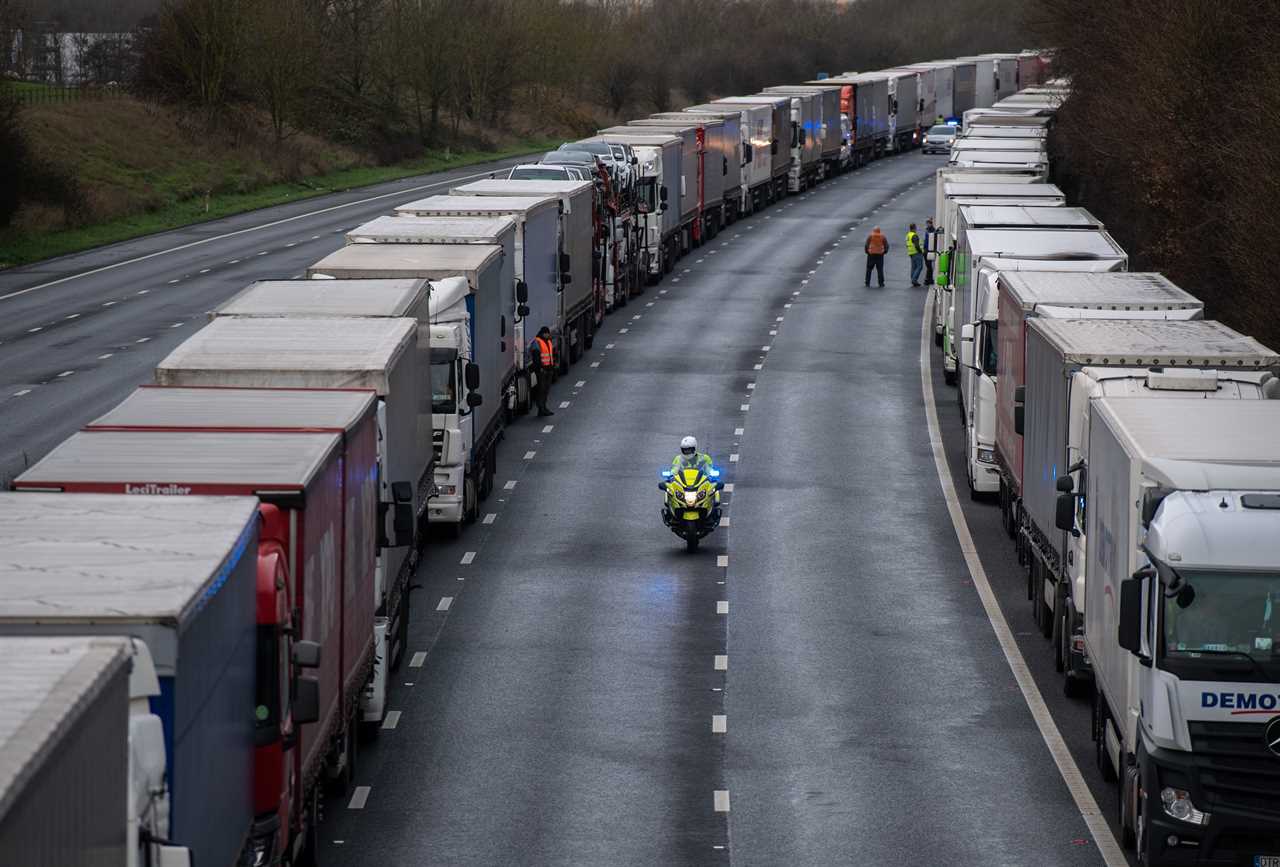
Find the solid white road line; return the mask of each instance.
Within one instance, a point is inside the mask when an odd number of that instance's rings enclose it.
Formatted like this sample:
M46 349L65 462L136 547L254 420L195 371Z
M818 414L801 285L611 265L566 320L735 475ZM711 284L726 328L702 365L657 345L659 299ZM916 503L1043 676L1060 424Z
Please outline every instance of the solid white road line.
M729 611L729 602L726 600L721 600L716 602L716 613L719 615L727 615Z
M475 559L477 552L473 551L469 551L464 553L460 561L461 565L470 565Z
M381 728L385 730L393 730L398 726L402 713L401 711L395 710L386 713Z
M726 671L728 667L728 655L714 655L714 670L719 671Z
M996 599L974 543L948 468L941 438L931 378L931 304L925 303L921 326L919 366L930 441L936 470L955 532L975 588L1003 653L1042 737L1075 803L1100 850L1107 867L1125 867L1127 861L1110 828L1071 754L1038 688Z
M436 611L441 612L446 612L450 610L453 601L453 597L446 596L441 598L437 606Z
M364 808L372 788L368 786L357 786L354 790L347 809L358 810Z
M724 734L727 730L727 715L721 715L712 715L712 720L711 729L713 734Z
M119 262L71 275L0 296L1 301L80 278L111 270L171 253L192 248L227 238L244 234L383 199L396 197L441 186L455 185L471 179L486 177L492 172L482 172L454 179L400 190L325 208L191 242Z
M425 661L427 654L425 651L417 651L412 656L409 665L410 668L421 668Z
M730 799L728 790L715 790L713 794L713 807L715 812L722 813L726 813L730 812Z

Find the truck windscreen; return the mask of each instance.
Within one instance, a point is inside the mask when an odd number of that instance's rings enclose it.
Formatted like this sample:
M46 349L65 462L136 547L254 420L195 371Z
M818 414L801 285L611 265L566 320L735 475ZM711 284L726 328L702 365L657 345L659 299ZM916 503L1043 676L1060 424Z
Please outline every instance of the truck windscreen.
M1274 677L1280 666L1280 573L1189 571L1181 573L1187 588L1164 597L1162 624L1164 658L1170 662L1191 661L1220 665L1233 659L1249 667L1259 667Z
M431 375L432 405L432 412L436 414L453 414L457 412L457 382L456 369L457 365L454 360L448 361L435 361L430 365Z

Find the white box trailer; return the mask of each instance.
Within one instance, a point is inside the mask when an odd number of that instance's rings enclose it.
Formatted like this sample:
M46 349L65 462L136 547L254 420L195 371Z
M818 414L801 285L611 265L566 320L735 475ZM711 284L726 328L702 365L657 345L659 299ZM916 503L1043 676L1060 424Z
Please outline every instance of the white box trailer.
M996 171L1008 171L1031 172L1038 180L1045 181L1048 177L1049 164L1047 156L1027 151L966 150L953 152L948 161L948 167L965 168L984 168Z
M1002 100L1018 91L1018 55L1014 53L996 53L982 56L993 60L995 67L995 101Z
M640 171L638 205L644 238L642 255L649 282L657 282L662 275L670 272L682 250L680 195L682 173L683 139L656 128L618 126L600 130L597 135L603 141L629 144L636 153Z
M714 149L721 158L721 167L723 174L724 222L729 223L734 222L747 211L743 173L744 149L743 112L735 108L723 106L709 106L699 111L688 109L676 112L655 113L649 117L656 120L666 119L687 123L691 120L707 123L706 129L709 137L715 129L714 121L719 120L723 125Z
M954 63L950 61L932 61L924 63L910 64L911 68L932 70L934 80L933 91L935 102L932 111L922 116L922 124L944 123L952 119L958 119L954 110L954 86L955 76Z
M883 71L888 80L890 139L893 149L898 152L906 151L918 144L920 135L919 74L917 70L906 68L896 68Z
M603 281L595 281L593 253L598 235L595 190L591 181L520 179L488 179L472 182L449 190L452 196L556 196L560 201L561 305L560 321L566 323L570 333L569 353L571 363L593 345L594 335L603 321L606 303Z
M755 107L767 106L771 114L771 131L769 135L769 148L773 185L767 199L758 203L758 207L786 196L791 161L790 146L791 113L790 98L783 96L756 95L752 96L727 97L713 101L713 105L743 105Z
M749 213L764 205L772 179L774 130L773 125L773 108L767 103L747 104L731 104L708 103L689 107L685 111L696 112L704 110L727 111L738 111L740 115L740 131L743 143L742 158L741 182L745 190L744 212Z
M514 275L516 283L508 292L511 297L513 345L517 350L512 359L517 369L524 370L524 349L541 326L550 328L562 358L567 359L569 335L561 315L560 295L562 274L559 252L560 204L556 196L470 196L439 195L396 207L398 216L509 217L516 222L514 249ZM521 304L529 311L521 315ZM518 288L521 282L525 286L522 294Z
M976 123L958 134L956 141L968 141L979 139L988 141L996 139L1028 140L1043 143L1047 140L1047 126L1015 125L1003 126L985 123Z
M967 229L963 241L958 241L951 271L951 320L944 334L944 369L958 364L962 326L973 322L976 292L984 295L984 308L993 309L994 271L1015 268L1013 262L1084 262L1086 270L1125 270L1128 260L1127 254L1108 233L1100 229L1039 229L1028 226L1020 228ZM966 409L965 392L957 397ZM997 479L992 474L989 480L993 490Z
M1094 727L1101 770L1120 776L1121 831L1136 838L1139 862L1150 864L1227 863L1265 865L1280 848L1280 767L1275 754L1280 703L1276 600L1280 592L1280 401L1139 400L1107 397L1096 402L1090 433L1086 491L1088 540L1084 641L1097 678Z
M822 168L823 177L834 175L840 170L841 148L845 145L840 110L841 86L827 82L819 84L788 85L765 88L764 93L794 96L815 97L816 115L813 127L809 130L808 135L814 137L814 142Z
M1046 155L1044 135L1019 135L1016 128L1012 128L1012 134L971 134L957 136L952 145L952 153L967 151L998 151L1027 152L1037 157Z
M992 106L997 100L996 93L996 71L995 60L989 56L976 56L959 58L961 62L972 65L974 72L974 99L972 108L984 108Z
M708 220L709 194L704 187L705 152L703 140L705 134L703 128L695 123L677 124L673 122L661 123L630 121L627 126L647 134L661 133L675 136L681 140L680 179L670 190L670 195L675 197L676 205L675 209L679 215L682 235L681 240L682 253L701 243Z
M102 865L136 865L140 860L128 841L129 798L132 790L129 731L131 642L122 637L0 638L0 800L0 852L7 863L47 867Z
M780 92L771 92L768 88L757 95L764 96L783 96L790 101L791 134L790 138L791 162L788 178L788 190L793 193L808 188L817 182L821 164L822 143L820 114L821 108L819 95L812 92L798 92L783 86Z

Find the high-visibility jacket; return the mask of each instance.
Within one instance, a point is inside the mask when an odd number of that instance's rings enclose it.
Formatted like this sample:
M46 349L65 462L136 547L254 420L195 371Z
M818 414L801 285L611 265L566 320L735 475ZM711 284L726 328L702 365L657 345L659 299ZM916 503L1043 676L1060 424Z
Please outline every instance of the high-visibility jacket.
M887 250L887 242L882 234L874 231L868 238L866 244L866 252L871 255L883 255Z
M713 467L714 465L709 455L699 452L692 456L686 456L682 453L676 455L672 463L672 471L677 472L684 469L698 469L704 471Z
M906 249L909 256L917 255L923 252L922 249L919 236L915 231L909 231L906 236Z
M554 367L554 345L551 340L538 337L534 341L537 352L537 358L538 366L543 367Z

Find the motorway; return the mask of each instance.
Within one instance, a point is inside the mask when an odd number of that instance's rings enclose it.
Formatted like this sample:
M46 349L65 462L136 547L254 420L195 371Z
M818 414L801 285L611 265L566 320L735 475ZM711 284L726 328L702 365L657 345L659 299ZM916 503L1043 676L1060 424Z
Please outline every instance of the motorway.
M500 448L498 488L459 541L432 540L416 578L408 657L395 677L385 727L360 748L353 789L328 798L320 831L322 865L520 864L1113 865L1115 797L1093 769L1087 701L1064 699L1048 647L1031 624L1024 579L993 505L946 498L948 488L965 491L953 389L943 385L930 335L921 334L926 292L910 287L902 241L907 222L929 217L937 159L910 154L873 164L737 223L679 263L672 275L608 319L591 352L552 391L553 418L516 421ZM281 214L258 213L39 269L0 275L0 474L12 473L121 398L220 301L254 279L294 275L341 243L340 231L462 178L439 176L428 190L387 189L348 194L348 201L391 192L387 198L303 217L343 201L311 200ZM692 432L725 470L727 522L693 555L659 521L658 473ZM884 290L862 287L862 238L877 223L893 242ZM208 237L215 240L10 297L30 286ZM935 453L952 483L941 486Z

